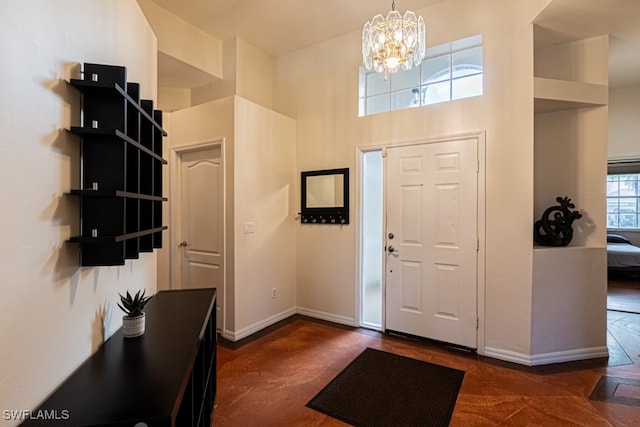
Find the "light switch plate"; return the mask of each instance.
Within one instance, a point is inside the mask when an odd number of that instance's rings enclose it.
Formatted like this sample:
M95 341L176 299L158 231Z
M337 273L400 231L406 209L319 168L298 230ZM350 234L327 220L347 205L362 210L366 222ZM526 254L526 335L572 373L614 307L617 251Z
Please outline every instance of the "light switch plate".
M247 222L243 224L243 233L246 234L250 234L255 233L255 222Z

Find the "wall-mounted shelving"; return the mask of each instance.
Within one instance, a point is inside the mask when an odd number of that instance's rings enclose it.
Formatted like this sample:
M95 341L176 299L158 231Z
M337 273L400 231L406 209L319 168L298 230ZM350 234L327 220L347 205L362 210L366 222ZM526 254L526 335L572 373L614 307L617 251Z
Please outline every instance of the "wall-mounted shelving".
M82 126L71 127L70 131L81 138L81 188L71 190L70 194L80 197L80 235L72 237L69 241L79 243L81 247L81 266L124 265L126 259L137 259L140 252L150 252L162 246L162 231L168 227L162 225L162 202L168 200L162 196L162 166L167 163L162 157L162 138L168 134L162 129L162 112L153 108L153 101L140 99L140 84L126 82L126 67L84 63L83 79L71 79L70 84L82 93Z

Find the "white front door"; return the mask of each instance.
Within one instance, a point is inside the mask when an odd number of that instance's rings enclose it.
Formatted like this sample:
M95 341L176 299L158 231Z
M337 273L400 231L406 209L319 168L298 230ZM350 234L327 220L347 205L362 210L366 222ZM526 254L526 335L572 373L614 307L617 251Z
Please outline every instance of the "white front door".
M390 148L386 150L386 177L386 329L428 338L472 348L477 348L477 250L478 246L477 215L478 148L476 138Z
M181 289L217 287L217 301L224 301L223 270L224 253L223 230L223 173L220 147L185 152L181 154L180 171L181 193L181 239L179 239L182 255L181 272ZM222 325L220 308L218 308L218 325Z

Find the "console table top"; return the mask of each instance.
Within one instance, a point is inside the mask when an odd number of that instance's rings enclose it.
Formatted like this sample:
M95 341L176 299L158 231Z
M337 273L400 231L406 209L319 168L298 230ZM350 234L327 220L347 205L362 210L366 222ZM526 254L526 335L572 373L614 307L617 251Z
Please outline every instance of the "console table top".
M121 327L55 391L33 414L38 415L44 411L65 419L29 420L22 425L92 425L131 425L131 420L153 420L152 425L170 425L175 416L201 341L210 316L215 316L215 289L161 291L153 296L145 307L146 319L146 331L142 336L135 338L123 338Z

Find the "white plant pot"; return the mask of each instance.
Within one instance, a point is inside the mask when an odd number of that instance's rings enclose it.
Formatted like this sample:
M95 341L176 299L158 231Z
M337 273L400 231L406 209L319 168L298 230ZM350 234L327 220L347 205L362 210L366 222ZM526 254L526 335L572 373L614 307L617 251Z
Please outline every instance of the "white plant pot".
M131 317L123 316L123 334L125 338L131 338L141 336L145 331L145 312L140 315L135 317Z

